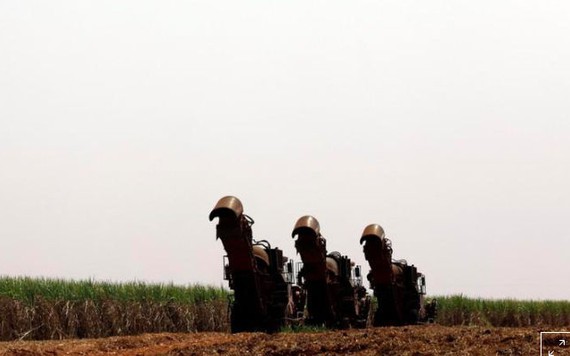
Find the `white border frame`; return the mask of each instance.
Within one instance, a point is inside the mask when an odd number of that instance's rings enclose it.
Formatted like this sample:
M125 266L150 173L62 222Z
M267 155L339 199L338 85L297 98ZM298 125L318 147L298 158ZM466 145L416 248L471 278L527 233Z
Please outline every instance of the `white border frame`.
M543 344L542 346L543 340L543 334L570 334L570 331L561 331L557 332L540 332L540 356L543 356Z

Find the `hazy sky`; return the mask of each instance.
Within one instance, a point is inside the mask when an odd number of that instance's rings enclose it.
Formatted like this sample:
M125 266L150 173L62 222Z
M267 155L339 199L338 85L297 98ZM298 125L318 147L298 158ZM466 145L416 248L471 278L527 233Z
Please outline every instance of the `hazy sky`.
M0 274L125 281L133 279L160 282L222 284L222 243L215 240L215 225L206 218L217 200L224 195L237 195L256 222L253 232L258 239L268 239L298 261L290 234L297 217L310 213L319 220L330 251L339 250L368 269L358 238L368 223L381 223L393 243L395 257L407 259L427 275L429 294L463 293L471 296L569 299L570 241L570 1L153 1L0 1L0 9Z

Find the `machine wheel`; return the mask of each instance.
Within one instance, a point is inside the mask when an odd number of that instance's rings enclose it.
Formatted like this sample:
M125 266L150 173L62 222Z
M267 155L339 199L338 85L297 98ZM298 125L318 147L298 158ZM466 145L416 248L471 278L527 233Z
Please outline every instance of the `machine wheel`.
M246 326L244 323L244 319L239 310L239 308L237 308L235 302L231 309L230 316L230 321L231 333L237 333L241 332L248 331Z
M408 324L412 324L413 325L418 323L419 319L419 313L417 309L410 309L408 313Z

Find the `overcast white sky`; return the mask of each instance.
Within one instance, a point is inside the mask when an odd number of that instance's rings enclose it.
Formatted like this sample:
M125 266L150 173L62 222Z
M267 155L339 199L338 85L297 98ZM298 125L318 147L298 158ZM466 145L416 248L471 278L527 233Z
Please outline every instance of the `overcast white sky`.
M318 218L330 250L339 250L368 269L358 239L368 223L380 223L392 240L396 258L405 258L427 274L429 294L463 293L470 296L569 299L568 264L570 253L570 1L544 1L108 1L0 1L0 274L125 281L133 279L160 282L221 284L223 248L207 215L220 196L237 195L255 221L254 233L258 239L268 239L298 261L290 233L297 218L308 213Z

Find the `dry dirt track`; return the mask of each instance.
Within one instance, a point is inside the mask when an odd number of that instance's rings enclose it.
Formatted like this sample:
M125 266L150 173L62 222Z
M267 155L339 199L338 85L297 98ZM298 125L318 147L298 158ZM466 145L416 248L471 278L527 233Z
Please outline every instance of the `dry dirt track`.
M0 355L186 355L213 355L217 354L240 355L315 355L319 354L392 355L539 355L539 328L492 328L470 327L446 327L434 325L423 326L378 328L312 333L284 333L269 335L257 333L232 335L224 333L169 334L148 334L130 337L117 337L102 339L34 342L30 341L8 342L0 343ZM556 353L557 356L565 353Z

